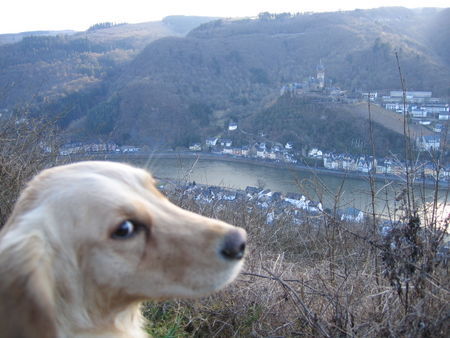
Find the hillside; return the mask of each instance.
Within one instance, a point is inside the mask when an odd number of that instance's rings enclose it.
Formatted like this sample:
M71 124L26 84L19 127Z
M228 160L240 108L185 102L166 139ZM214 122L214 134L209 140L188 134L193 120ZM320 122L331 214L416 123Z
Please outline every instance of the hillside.
M167 38L156 41L145 48L119 75L108 88L110 97L117 98L116 114L118 123L109 127L112 137L120 142L142 142L148 144L166 144L168 139L172 145L187 145L188 141L197 140L218 132L227 118L242 121L250 120L276 100L282 85L302 80L314 74L320 59L326 67L326 80L350 92L354 90L398 89L400 85L395 57L395 51L399 54L408 88L416 90L431 90L437 96L448 96L450 72L449 57L436 50L428 40L433 33L427 25L436 17L449 16L449 11L429 10L408 10L403 8L381 9L374 10L300 15L262 15L257 19L235 20L217 20L203 25L192 31L184 38ZM201 105L208 114L198 114L190 108ZM252 132L257 132L255 125L247 124Z
M67 35L71 35L77 33L74 31L69 30L66 30L62 31L34 31L19 33L4 34L0 34L0 45L16 43L22 41L24 38L32 36L50 36Z
M314 147L331 151L337 151L341 153L368 154L372 152L369 135L370 126L367 117L367 105L355 105L331 103L316 103L314 97L295 97L283 96L270 106L246 121L246 128L252 128L263 132L267 139L285 144L289 142L294 144L297 149L306 145L309 148ZM391 153L400 153L404 142L399 129L402 125L400 121L394 121L393 127L390 127L388 121L383 121L379 118L381 109L374 106L372 110L374 118L373 129L376 155L385 157ZM390 112L385 112L388 117ZM390 122L395 119L391 117Z
M108 81L110 75L116 72L125 63L129 61L141 51L145 46L158 39L169 36L183 36L198 25L214 19L206 17L173 16L165 18L161 21L136 24L123 24L115 25L101 24L95 25L85 32L69 32L65 31L45 32L33 32L14 34L0 35L0 109L54 101L69 94L88 89L102 81Z
M122 143L146 144L152 147L183 146L221 132L226 122L232 119L243 123L249 132L256 133L261 126L254 121L278 100L282 86L314 76L319 61L325 66L326 86L337 86L349 93L365 90L399 90L400 84L395 57L398 53L408 90L429 90L436 96L450 96L450 56L447 52L450 30L443 30L450 20L450 10L428 9L382 8L372 10L296 15L263 13L256 19L220 19L203 24L183 36L175 34L157 39L169 33L166 29L179 33L183 29L183 18L173 17L163 20L163 26L123 25L102 30L42 41L37 38L27 38L21 43L0 48L0 65L7 64L0 72L0 89L15 84L0 104L7 107L34 98L36 102L46 103L40 111L46 114L64 115L62 127L68 127L73 138L90 139L100 137ZM353 117L350 113L338 117L343 124ZM271 119L265 119L265 124L275 124ZM142 38L148 30L154 35ZM389 141L384 147L396 146ZM281 134L288 130L272 130ZM145 41L150 42L139 52ZM383 139L393 140L394 136Z

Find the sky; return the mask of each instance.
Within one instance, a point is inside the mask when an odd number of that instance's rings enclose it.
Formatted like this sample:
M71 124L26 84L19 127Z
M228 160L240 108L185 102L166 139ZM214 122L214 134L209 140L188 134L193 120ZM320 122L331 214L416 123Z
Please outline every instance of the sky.
M104 22L125 23L134 23L152 21L157 21L168 15L189 15L231 17L241 17L254 16L262 12L278 13L287 12L295 13L300 12L316 12L373 8L385 6L401 6L410 8L425 7L450 7L450 0L361 0L316 0L312 1L292 0L188 0L2 0L0 7L0 34L40 30L71 30L82 31L97 23Z

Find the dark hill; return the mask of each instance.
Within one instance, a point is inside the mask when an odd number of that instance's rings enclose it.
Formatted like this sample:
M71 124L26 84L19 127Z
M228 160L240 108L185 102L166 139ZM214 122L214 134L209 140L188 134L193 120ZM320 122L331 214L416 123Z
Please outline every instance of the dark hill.
M397 51L409 90L431 90L437 96L448 96L450 72L446 47L442 45L448 39L449 31L441 31L442 26L428 25L438 19L446 28L445 17L450 19L448 10L425 9L421 10L410 10L402 8L383 8L374 10L359 10L347 12L295 15L277 15L263 14L257 19L235 20L217 20L202 25L192 31L184 38L167 38L156 41L148 46L128 65L109 89L111 94L121 98L117 110L119 124L110 128L115 139L123 140L122 135L130 136L134 142L164 143L168 138L175 141L197 139L218 131L228 116L242 121L250 118L277 99L282 84L300 81L314 74L320 59L326 67L326 79L346 90L390 90L400 88L400 83L395 58ZM189 108L201 104L210 115L198 114ZM435 40L429 40L435 30L439 30ZM166 119L172 119L172 123L160 125Z
M146 46L157 39L169 36L183 36L196 26L216 18L181 16L172 16L157 22L150 22L135 24L121 24L117 25L106 23L94 25L85 32L32 32L16 34L0 35L0 109L52 101L68 94L88 89L101 81L108 81L110 75L116 72L125 63L129 61L135 56ZM15 43L1 44L6 41Z

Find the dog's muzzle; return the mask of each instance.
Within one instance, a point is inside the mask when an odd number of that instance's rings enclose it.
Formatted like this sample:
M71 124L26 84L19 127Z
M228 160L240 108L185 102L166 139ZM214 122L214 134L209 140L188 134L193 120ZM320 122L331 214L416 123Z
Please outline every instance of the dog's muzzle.
M226 234L224 239L222 248L220 253L225 259L230 260L238 260L243 259L246 245L246 238L245 231L236 229L233 229Z

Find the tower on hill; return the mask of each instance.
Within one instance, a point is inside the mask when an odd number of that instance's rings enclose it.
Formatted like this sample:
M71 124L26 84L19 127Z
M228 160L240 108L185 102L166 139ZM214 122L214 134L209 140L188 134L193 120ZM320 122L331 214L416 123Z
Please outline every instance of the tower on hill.
M318 89L323 89L325 85L325 68L323 64L321 59L320 62L317 66L316 69L317 73L317 77L316 75Z

